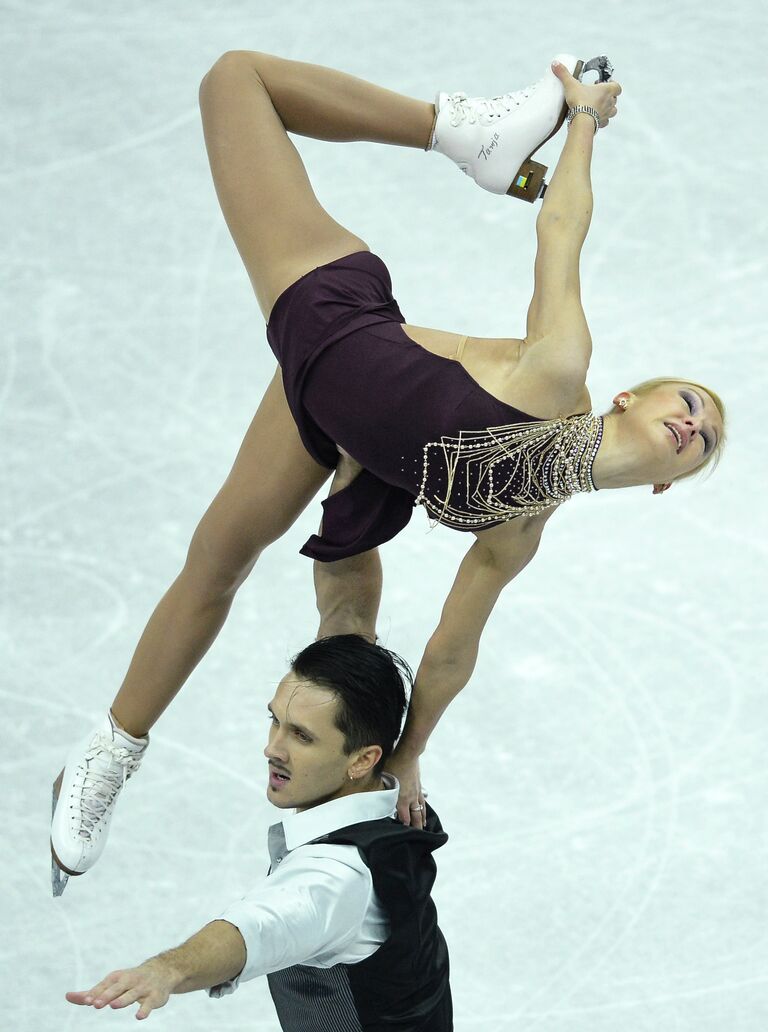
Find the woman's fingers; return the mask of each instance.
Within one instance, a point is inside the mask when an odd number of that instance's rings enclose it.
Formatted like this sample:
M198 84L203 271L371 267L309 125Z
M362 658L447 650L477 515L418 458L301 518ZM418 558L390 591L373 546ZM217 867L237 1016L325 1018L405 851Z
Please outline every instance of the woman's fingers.
M413 827L424 828L426 824L426 806L424 794L419 787L417 798L414 802L409 804L409 813L410 823Z
M400 753L396 750L391 756L386 768L387 772L393 775L399 781L399 791L396 810L398 818L404 825L420 827L420 812L416 808L419 804L421 790L418 758Z
M583 103L594 108L598 115L598 123L600 128L606 128L610 119L617 114L617 99L622 91L620 83L610 82L605 84L600 83L582 87L582 93L579 98L579 103Z
M617 82L585 84L571 77L566 78L567 70L562 66L562 74L557 75L563 83L565 91L565 98L570 108L581 104L592 107L597 111L602 126L603 121L612 116L609 111L615 112L616 100L622 91L621 85Z
M426 805L424 796L422 791L420 789L419 796L419 803L420 809L418 813L420 825L421 829L426 827Z

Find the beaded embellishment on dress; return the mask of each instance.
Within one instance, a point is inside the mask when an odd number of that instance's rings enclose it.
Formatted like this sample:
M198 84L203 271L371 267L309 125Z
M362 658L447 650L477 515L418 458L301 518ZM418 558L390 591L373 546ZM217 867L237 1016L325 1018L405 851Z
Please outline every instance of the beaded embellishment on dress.
M602 439L603 417L588 413L566 418L492 427L477 432L461 431L458 437L447 437L424 446L422 480L416 503L424 505L431 520L453 528L465 530L526 515L536 515L578 493L595 490L591 469Z

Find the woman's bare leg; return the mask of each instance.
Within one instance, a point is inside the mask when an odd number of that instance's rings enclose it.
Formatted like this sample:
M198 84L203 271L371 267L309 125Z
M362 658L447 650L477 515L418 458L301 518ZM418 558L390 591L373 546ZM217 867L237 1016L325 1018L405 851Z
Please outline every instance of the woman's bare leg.
M314 195L302 161L285 130L329 140L368 140L425 148L432 126L434 108L332 70L251 52L232 52L218 61L202 82L200 96L205 135L216 189L224 214L266 317L278 295L309 269L367 247L366 243L335 222L322 208ZM289 410L279 372L263 399L228 478L194 533L184 568L155 609L140 640L123 683L111 708L116 721L132 735L143 736L160 716L215 639L227 616L235 594L263 551L292 524L331 473L306 453Z
M222 56L201 83L200 103L211 169L222 210L250 277L266 319L279 293L311 269L353 252L368 249L366 243L333 220L316 199L302 161L286 131L330 141L364 140L424 149L428 143L434 118L434 105L403 96L332 69L248 51L235 51Z
M304 449L285 398L279 370L266 392L242 444L232 470L193 535L184 568L155 609L141 637L124 680L111 708L117 722L136 738L144 735L160 716L215 639L228 614L235 594L265 547L285 533L332 472L314 461Z

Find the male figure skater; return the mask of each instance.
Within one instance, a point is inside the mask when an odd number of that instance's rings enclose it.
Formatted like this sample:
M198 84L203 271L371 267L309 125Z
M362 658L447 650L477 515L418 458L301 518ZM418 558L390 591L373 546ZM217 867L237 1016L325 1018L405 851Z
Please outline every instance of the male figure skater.
M119 1009L138 1002L140 1019L166 1004L171 994L206 988L214 998L234 991L242 981L266 974L283 1032L330 1029L334 1032L371 1032L396 1027L402 1032L449 1032L453 1029L448 953L430 894L436 870L432 852L448 840L435 813L427 806L424 831L395 820L399 784L382 770L399 734L406 705L403 675L412 682L410 670L399 657L358 635L340 635L315 641L296 656L268 706L271 723L265 754L269 764L268 799L279 809L296 809L269 829L270 872L263 882L179 947L160 954L131 969L112 972L90 990L66 993L70 1003Z

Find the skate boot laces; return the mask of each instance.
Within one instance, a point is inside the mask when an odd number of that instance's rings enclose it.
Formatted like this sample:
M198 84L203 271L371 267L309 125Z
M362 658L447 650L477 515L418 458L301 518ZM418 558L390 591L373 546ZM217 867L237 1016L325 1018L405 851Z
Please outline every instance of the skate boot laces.
M79 837L90 840L100 821L111 807L127 779L138 769L141 758L127 749L115 744L107 735L99 733L95 737L85 757L85 765L82 769L83 775L80 804L81 817Z
M478 123L482 125L489 125L508 114L520 106L532 96L536 89L536 84L517 91L508 93L492 98L468 98L466 94L459 92L451 94L447 98L449 106L450 121L451 127L457 127L465 121L471 125Z

